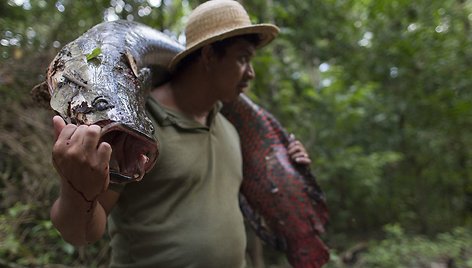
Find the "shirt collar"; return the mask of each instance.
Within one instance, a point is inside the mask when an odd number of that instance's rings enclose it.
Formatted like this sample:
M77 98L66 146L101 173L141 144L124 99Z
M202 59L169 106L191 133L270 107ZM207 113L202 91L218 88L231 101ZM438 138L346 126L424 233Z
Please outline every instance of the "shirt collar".
M188 117L184 114L164 107L157 101L153 98L149 97L147 104L148 107L152 107L152 109L148 109L157 122L162 126L174 125L180 128L185 129L209 129L209 127L204 125ZM208 118L209 116L210 127L214 124L215 118L218 113L221 109L223 105L219 100L210 112Z

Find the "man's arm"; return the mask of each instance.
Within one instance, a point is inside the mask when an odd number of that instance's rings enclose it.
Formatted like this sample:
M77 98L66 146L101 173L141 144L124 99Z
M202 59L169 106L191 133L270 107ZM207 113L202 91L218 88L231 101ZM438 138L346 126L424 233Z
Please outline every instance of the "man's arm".
M119 198L119 193L107 189L109 182L109 163L111 155L111 146L104 142L99 143L101 127L95 125L89 126L77 126L70 124L66 125L60 117L56 116L53 120L56 141L54 145L52 155L54 166L61 178L60 184L61 188L60 195L51 208L50 216L53 224L58 230L66 241L77 246L94 242L101 238L106 229L107 215Z
M71 244L78 246L86 245L94 242L100 239L103 235L106 229L107 217L112 208L119 198L119 193L111 190L109 190L99 196L97 200L92 204L88 202L84 202L81 196L67 188L69 186L63 186L61 189L61 194L52 207L50 213L51 220L56 228L61 234L64 240Z

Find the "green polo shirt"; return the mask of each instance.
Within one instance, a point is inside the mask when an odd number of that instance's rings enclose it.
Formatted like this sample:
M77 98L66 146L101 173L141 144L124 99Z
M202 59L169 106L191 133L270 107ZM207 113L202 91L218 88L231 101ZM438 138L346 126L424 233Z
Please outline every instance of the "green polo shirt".
M239 268L244 266L246 239L242 215L239 208L238 199L239 188L242 180L242 160L238 135L235 129L219 112L219 107L215 107L210 116L210 127L205 126L178 113L166 109L151 99L148 103L148 110L156 128L156 136L160 143L160 153L155 167L139 182L130 183L123 187L115 185L110 189L122 191L119 200L109 216L109 231L111 238L112 256L111 267L190 268Z

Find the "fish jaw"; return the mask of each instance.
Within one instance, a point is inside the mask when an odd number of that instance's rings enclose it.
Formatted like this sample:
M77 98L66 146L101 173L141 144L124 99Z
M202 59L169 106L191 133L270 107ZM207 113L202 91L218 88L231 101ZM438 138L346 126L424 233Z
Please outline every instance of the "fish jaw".
M68 123L79 125L90 125L95 124L103 127L100 142L108 142L112 148L112 154L110 162L110 181L116 183L126 183L141 180L145 174L154 166L158 155L158 143L154 136L154 127L151 120L147 116L145 110L145 104L150 77L149 72L146 68L142 68L136 77L130 68L120 61L113 65L103 60L100 65L90 64L83 60L84 52L73 44L63 49L67 51L71 51L70 58L55 60L51 65L48 72L48 84L51 97L50 106ZM59 55L69 55L65 52Z
M112 153L110 163L110 180L114 183L126 183L136 181L140 181L147 172L152 169L156 162L159 154L158 150L159 144L157 140L152 136L135 130L128 126L118 122L101 121L96 123L102 127L100 142L108 142L112 148Z
M101 141L110 143L113 151L110 163L111 180L117 182L127 182L139 180L152 168L158 156L159 144L155 137L153 121L147 116L145 108L150 89L169 80L170 74L166 67L175 55L184 50L183 46L163 33L143 24L122 20L100 23L63 47L50 64L47 71L46 83L37 89L49 92L50 107L62 117L67 124L88 125L96 124L102 127ZM130 148L130 152L125 151Z

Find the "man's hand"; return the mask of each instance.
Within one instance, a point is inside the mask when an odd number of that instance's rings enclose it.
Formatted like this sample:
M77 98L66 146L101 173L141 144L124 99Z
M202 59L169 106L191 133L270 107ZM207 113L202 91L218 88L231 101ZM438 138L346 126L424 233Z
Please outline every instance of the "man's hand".
M56 142L53 148L52 155L53 163L57 171L61 177L65 181L88 202L92 202L102 193L108 188L109 180L109 163L112 151L111 147L108 143L104 142L99 143L101 128L97 125L93 125L89 126L85 125L78 126L71 124L66 124L60 116L54 116L53 121Z
M291 134L290 137L290 143L288 147L288 153L291 159L298 164L308 165L311 164L311 160L305 148L301 142L297 140L293 134Z

